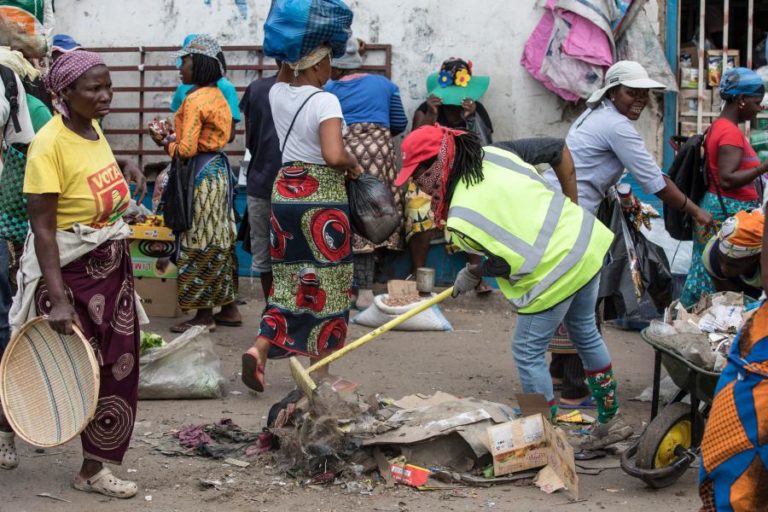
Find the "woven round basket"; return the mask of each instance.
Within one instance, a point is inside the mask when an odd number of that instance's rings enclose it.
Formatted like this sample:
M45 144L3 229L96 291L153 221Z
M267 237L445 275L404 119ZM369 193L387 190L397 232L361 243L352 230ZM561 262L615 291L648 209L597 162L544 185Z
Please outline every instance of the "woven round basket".
M0 364L0 399L7 419L16 434L26 442L39 447L53 447L67 442L83 431L95 413L100 382L98 363L92 348L78 328L73 326L75 335L62 335L54 331L46 320L40 317L26 323L15 333L6 349Z

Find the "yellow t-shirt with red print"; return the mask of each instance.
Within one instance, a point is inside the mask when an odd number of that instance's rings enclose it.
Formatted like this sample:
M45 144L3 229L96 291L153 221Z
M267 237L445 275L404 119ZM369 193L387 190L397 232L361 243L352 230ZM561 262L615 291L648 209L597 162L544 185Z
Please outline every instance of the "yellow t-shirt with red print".
M31 194L58 193L57 226L58 230L67 230L77 223L99 228L111 225L119 219L129 206L130 190L116 162L111 149L101 129L94 120L93 125L99 136L97 141L87 140L66 127L61 116L57 115L36 134L29 148L25 174L24 193Z

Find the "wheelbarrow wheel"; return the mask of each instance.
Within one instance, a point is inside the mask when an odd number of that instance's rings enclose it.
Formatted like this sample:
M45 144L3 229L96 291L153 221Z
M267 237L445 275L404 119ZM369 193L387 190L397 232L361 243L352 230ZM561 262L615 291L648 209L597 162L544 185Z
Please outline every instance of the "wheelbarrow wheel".
M671 465L679 460L678 447L688 450L699 442L693 439L693 426L690 404L678 403L668 404L651 423L641 437L638 444L636 464L639 469L662 469ZM665 487L672 484L685 473L689 464L684 464L678 471L666 476L660 481L652 481L652 486L656 488Z

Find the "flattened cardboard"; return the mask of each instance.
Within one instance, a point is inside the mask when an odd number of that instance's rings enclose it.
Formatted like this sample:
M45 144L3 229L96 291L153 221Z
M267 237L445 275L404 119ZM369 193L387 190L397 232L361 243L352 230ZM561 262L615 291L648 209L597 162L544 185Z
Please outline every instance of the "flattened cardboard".
M552 478L553 473L574 498L578 498L578 477L576 471L573 449L569 444L563 431L552 426L541 414L521 418L499 425L493 426L488 429L489 448L493 457L494 470L495 476L499 476L547 466L549 470L544 474L544 481L551 488L557 487Z

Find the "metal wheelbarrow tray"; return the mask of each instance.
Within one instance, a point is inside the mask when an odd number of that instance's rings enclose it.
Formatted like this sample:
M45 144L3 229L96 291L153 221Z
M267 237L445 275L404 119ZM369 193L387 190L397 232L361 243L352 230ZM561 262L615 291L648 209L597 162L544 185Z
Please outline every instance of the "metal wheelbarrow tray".
M696 458L704 429L705 420L712 402L720 373L703 369L686 360L683 356L656 342L648 336L646 329L641 334L642 339L654 348L655 353L651 413L651 421L646 430L632 447L622 454L621 465L625 472L642 480L654 489L671 485L681 477ZM662 365L680 390L668 405L659 412L661 370ZM690 396L690 405L681 402L686 396Z

